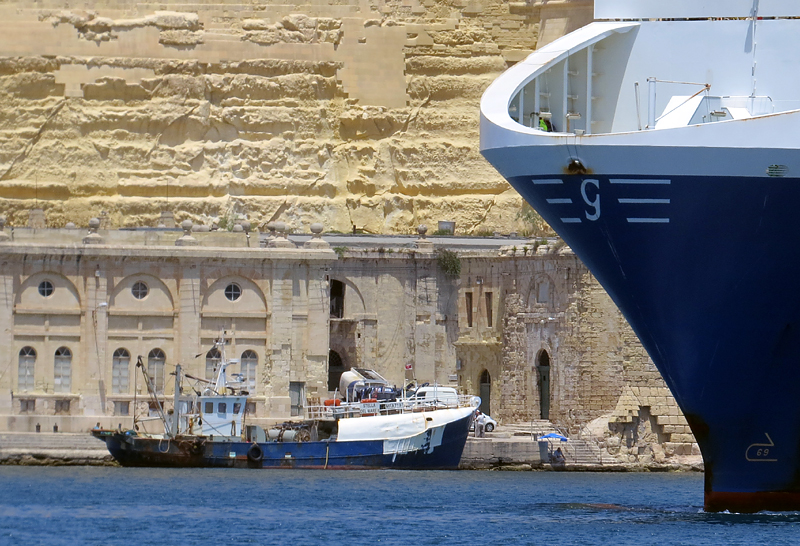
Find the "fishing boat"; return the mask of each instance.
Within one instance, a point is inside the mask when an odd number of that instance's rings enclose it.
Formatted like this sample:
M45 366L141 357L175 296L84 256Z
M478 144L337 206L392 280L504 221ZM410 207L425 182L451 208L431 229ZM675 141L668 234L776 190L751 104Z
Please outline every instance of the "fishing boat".
M137 367L144 375L150 398L150 403L164 432L144 434L137 423L132 430L93 430L92 435L104 441L113 458L123 466L168 467L199 467L351 469L387 468L400 469L454 469L458 467L479 398L461 395L454 401L418 400L388 386L388 382L373 370L351 370L343 374L343 397L334 397L321 405L307 407L305 418L285 422L266 428L246 422L248 393L241 374L231 374L227 368L239 362L225 357L225 341L222 337L214 343L222 356L213 382L182 373L180 365L175 370L175 392L171 410L165 411L165 401L160 399L140 358ZM193 381L190 395L184 394L183 381Z
M496 79L481 98L481 153L573 249L608 292L642 342L688 420L704 459L706 511L800 510L800 287L794 278L800 268L800 68L796 47L800 24L800 3L787 0L595 0L595 21L539 49Z

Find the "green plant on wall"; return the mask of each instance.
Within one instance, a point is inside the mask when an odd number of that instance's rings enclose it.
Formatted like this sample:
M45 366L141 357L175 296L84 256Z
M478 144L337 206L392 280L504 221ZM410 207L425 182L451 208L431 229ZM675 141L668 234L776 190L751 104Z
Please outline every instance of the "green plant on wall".
M238 215L232 210L228 210L222 215L220 217L217 223L219 229L222 230L232 231L237 219Z
M528 204L528 203L524 202L521 208L516 215L516 220L521 221L523 226L520 230L520 234L525 237L539 236L548 234L552 231L547 224L535 210Z
M459 276L461 271L461 262L458 254L454 251L443 249L439 249L437 252L437 262L439 267L448 277L455 278Z
M344 246L343 246L332 247L334 251L340 259L343 258L343 257L345 253L348 249L348 247Z

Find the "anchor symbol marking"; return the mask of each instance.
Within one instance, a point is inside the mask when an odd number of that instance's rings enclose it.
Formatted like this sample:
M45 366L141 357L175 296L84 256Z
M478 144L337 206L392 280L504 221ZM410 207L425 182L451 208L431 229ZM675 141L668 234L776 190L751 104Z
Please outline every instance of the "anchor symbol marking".
M746 460L750 462L777 462L777 458L769 458L774 444L769 435L765 431L765 435L769 443L753 443L746 449L745 456Z

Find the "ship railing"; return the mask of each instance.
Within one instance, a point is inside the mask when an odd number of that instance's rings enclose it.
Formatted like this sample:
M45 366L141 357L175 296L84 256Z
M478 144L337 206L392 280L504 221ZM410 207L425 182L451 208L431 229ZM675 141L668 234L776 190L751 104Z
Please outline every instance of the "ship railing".
M311 419L331 420L379 415L432 411L442 409L464 407L476 407L476 397L467 395L459 395L457 400L418 400L411 398L388 401L364 402L341 402L339 404L321 405L306 406L306 418Z

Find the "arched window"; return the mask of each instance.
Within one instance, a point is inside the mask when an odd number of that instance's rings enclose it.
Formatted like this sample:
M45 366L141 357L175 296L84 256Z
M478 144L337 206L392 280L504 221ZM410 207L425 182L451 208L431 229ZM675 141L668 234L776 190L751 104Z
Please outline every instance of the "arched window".
M256 385L256 369L258 361L258 357L255 351L251 350L245 350L241 356L241 372L248 392L252 395L255 393Z
M340 354L333 350L329 350L328 371L328 391L335 391L339 386L340 379L343 372L345 371L343 362Z
M164 375L166 357L164 352L160 349L157 348L150 351L148 355L147 370L154 384L155 390L158 393L163 393L164 389L165 376Z
M491 413L491 377L489 371L484 369L480 375L479 382L481 404L479 409L483 413L490 415Z
M217 370L222 358L221 353L217 348L213 348L207 352L206 357L206 371L205 375L206 379L213 381L216 379L216 374Z
M113 353L112 366L112 393L117 394L124 393L128 393L129 387L130 353L125 348L119 348Z
M69 348L65 347L61 347L56 350L54 358L54 392L59 393L69 393L71 388L71 366L72 354Z
M540 406L540 419L549 419L550 403L550 357L546 350L541 350L537 359L537 367L538 383Z
M330 281L330 318L343 318L344 314L344 304L345 286L343 282L334 279Z
M543 280L537 285L537 290L536 299L538 303L549 303L550 299L550 284L549 280Z
M32 347L26 346L21 349L19 353L18 370L18 390L22 392L32 392L34 389L34 375L36 356L36 352Z

